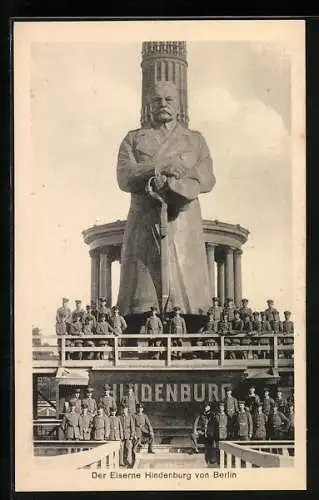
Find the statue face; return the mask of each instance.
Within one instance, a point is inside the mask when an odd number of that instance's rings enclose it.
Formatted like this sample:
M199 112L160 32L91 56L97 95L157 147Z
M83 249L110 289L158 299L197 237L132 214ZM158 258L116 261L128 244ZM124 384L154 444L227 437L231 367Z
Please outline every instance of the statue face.
M175 85L167 82L162 82L155 85L150 97L151 110L154 120L158 122L163 123L171 121L176 118L178 105L177 100L177 91Z

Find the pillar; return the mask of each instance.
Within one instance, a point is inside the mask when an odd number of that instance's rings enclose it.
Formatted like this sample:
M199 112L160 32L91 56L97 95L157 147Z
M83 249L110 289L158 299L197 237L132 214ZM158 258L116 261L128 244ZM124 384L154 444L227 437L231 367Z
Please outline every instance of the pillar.
M241 262L242 250L238 249L236 249L234 253L234 298L236 306L239 307L241 306L242 294L242 271Z
M228 297L233 298L234 298L234 250L230 247L226 247L225 269L225 288L226 300Z
M112 303L112 275L111 271L112 261L109 250L106 248L101 250L100 255L99 278L99 296L106 298L107 307L111 307Z
M99 294L99 255L97 251L90 251L91 263L91 300L93 301L97 301Z
M224 276L225 272L225 266L224 262L220 261L217 264L217 292L220 304L223 308L225 301L225 288L224 286L225 280Z
M215 297L216 293L215 288L215 245L210 243L206 243L206 253L208 269L209 282L210 284L211 297Z

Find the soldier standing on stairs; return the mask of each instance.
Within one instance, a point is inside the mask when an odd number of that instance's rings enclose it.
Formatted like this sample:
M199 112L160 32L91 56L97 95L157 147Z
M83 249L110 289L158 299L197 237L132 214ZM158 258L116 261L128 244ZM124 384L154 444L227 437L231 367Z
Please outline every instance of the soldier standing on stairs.
M136 439L134 447L134 451L140 451L143 442L146 438L148 445L148 453L154 453L153 446L154 436L154 432L152 426L148 417L144 412L144 407L142 403L137 404L137 413L134 417L135 427L135 435Z

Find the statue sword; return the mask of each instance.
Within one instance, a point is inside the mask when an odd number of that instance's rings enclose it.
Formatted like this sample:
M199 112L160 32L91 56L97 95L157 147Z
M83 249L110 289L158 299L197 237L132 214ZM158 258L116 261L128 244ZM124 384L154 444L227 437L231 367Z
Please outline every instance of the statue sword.
M162 320L165 321L165 314L168 302L169 294L169 278L168 274L169 256L168 226L167 203L159 193L155 191L152 184L156 177L152 176L148 181L146 187L146 191L153 199L157 200L160 204L160 255L161 263L160 261L161 271L161 310Z

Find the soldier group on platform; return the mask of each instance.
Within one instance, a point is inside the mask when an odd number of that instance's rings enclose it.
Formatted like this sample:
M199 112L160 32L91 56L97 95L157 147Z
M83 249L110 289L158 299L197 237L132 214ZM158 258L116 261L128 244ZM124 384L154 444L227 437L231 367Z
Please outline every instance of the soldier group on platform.
M226 440L241 441L256 440L260 441L269 440L294 440L294 402L291 396L286 400L282 398L282 393L278 390L273 399L268 388L264 389L262 397L256 394L254 386L250 388L245 400L239 401L232 394L232 389L228 386L225 390L225 398L218 403L205 402L200 414L196 416L191 437L195 454L199 453L198 444L204 444L207 458L211 462L214 449L218 451L218 442Z
M120 465L131 467L134 461L134 454L141 449L144 443L147 443L149 453L154 453L153 449L154 433L150 420L144 410L143 404L138 401L131 384L127 385L126 392L121 399L119 411L115 399L111 393L111 386L105 383L103 396L97 401L93 396L94 388L87 387L85 397L81 400L81 390L77 388L71 398L65 402L64 412L61 424L64 439L69 440L120 441Z
M208 357L215 360L217 353L213 350L205 350L205 347L218 345L218 336L225 336L224 346L234 346L234 349L226 349L226 359L247 359L251 357L258 359L268 359L271 341L269 334L283 334L278 342L279 350L279 357L293 358L293 350L280 350L281 345L293 345L294 324L291 319L291 311L284 311L284 320L282 321L272 299L267 300L267 308L260 312L252 310L248 305L248 299L242 299L241 308L236 308L232 298L227 298L224 308L220 306L218 298L214 297L205 319L205 323L198 332L204 335L200 338L196 338L191 344L197 347L203 345L203 351L193 351L193 358ZM66 339L65 347L112 347L111 343L106 337L119 336L125 333L127 326L125 319L121 314L118 305L110 308L106 304L106 299L102 297L97 305L94 301L83 310L81 300L75 300L75 308L72 312L68 305L69 299L62 299L62 306L58 308L56 316L56 335L63 335L76 336L74 340ZM182 314L181 308L177 306L173 309L173 314L165 318L163 323L156 307L152 307L143 327L144 331L150 338L148 343L150 347L162 347L166 345L164 339L160 337L163 333L168 334L173 334L172 345L176 347L183 347L183 339L188 332L187 324ZM113 359L113 352L83 351L71 352L66 351L66 359ZM153 350L150 356L154 359L161 359L162 355L161 350L157 351ZM182 353L175 348L172 352L172 358L183 358ZM95 341L93 335L106 336ZM125 346L124 340L119 340L119 346ZM241 347L247 345L247 351ZM256 346L255 350L248 346ZM236 351L236 346L241 348Z

